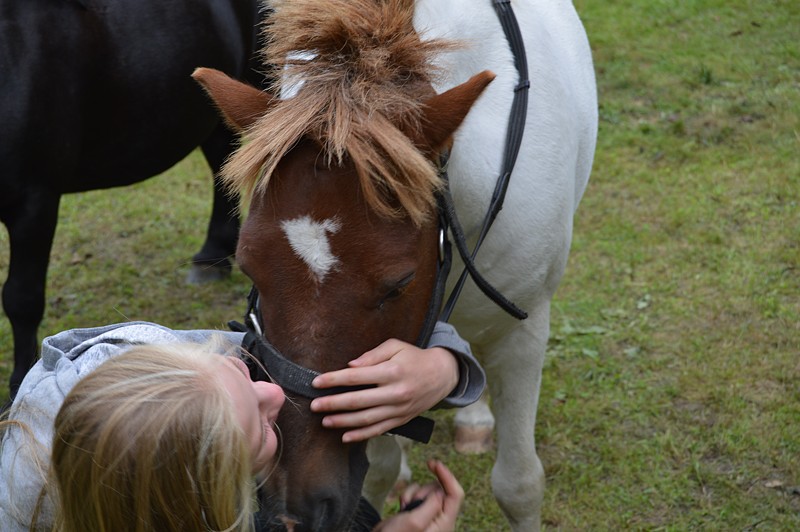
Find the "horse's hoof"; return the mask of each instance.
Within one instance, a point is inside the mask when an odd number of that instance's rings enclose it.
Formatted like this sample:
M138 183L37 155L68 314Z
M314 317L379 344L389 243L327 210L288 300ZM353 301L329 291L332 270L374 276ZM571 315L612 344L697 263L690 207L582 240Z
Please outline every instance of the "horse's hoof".
M200 264L192 264L191 268L186 277L186 283L191 284L200 285L227 279L231 274L231 270L230 266L224 267Z
M490 451L494 448L493 431L491 427L483 426L457 426L455 432L454 446L456 451L461 454L482 454Z

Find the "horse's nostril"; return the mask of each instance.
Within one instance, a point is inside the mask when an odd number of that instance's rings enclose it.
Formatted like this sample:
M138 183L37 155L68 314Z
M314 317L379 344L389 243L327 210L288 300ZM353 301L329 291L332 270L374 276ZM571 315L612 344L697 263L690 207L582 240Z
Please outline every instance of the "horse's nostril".
M329 530L336 522L336 512L337 504L332 498L328 497L317 501L314 510L314 521L316 530Z
M318 492L311 496L308 515L311 517L310 521L311 525L310 529L316 531L337 530L341 528L341 522L343 515L343 502L337 494L329 492L322 493Z

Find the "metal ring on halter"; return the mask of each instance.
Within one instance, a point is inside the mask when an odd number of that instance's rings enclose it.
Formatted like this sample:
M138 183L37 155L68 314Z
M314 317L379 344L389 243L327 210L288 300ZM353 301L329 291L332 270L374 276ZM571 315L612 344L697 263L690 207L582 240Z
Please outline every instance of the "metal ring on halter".
M250 321L254 330L259 337L263 337L263 333L261 329L259 321L256 316L254 312L250 312L248 315L250 319Z

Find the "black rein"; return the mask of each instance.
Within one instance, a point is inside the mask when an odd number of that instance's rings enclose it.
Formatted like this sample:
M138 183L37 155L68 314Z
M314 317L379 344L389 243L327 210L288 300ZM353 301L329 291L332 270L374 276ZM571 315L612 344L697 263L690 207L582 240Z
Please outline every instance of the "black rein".
M482 292L511 316L521 320L527 318L528 314L506 298L487 281L476 268L474 260L483 241L502 207L511 176L521 144L527 114L528 92L530 85L527 62L523 39L510 0L492 0L497 14L514 57L515 65L519 75L510 113L507 132L503 165L492 196L489 209L485 217L476 244L471 253L468 249L464 232L457 218L452 198L448 188L443 194L455 244L465 266L445 305L440 317L441 321L448 321L468 275L469 274Z

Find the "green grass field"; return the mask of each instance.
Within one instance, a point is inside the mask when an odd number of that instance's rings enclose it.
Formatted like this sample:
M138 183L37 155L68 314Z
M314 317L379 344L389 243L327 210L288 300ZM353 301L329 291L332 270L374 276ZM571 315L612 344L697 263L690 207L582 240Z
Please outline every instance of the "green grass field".
M600 104L600 131L593 175L577 215L571 259L553 307L551 344L544 372L537 428L538 448L548 479L542 523L547 530L800 530L800 155L800 3L795 1L575 0L594 49ZM224 328L228 319L240 319L249 285L238 270L229 281L200 287L183 284L191 256L201 244L210 207L210 174L197 153L166 174L134 187L64 197L51 266L42 336L68 328L144 318L178 328ZM505 530L507 526L489 491L492 456L458 456L449 449L452 413L437 413L438 427L431 445L414 448L414 470L422 473L424 457L439 456L455 469L468 494L459 530ZM8 322L0 319L0 394L5 394L12 344ZM0 231L0 271L7 272L9 239Z

